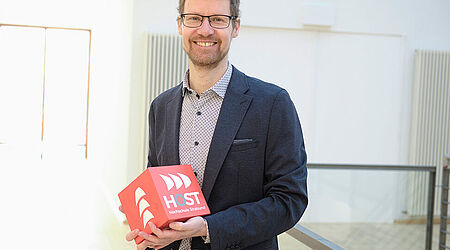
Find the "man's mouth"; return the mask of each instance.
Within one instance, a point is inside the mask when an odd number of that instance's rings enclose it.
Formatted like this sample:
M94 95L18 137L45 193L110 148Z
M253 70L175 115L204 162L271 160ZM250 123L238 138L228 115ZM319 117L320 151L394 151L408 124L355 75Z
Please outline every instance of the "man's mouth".
M194 43L202 47L209 47L214 45L218 43L216 42L206 42L194 41Z

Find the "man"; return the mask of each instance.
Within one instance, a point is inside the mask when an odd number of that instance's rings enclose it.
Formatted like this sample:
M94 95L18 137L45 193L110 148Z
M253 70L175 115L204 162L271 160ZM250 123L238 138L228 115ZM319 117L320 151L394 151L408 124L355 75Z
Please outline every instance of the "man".
M179 0L178 32L182 37L184 48L189 57L189 68L183 83L163 93L153 101L149 114L149 144L148 167L191 163L211 211L209 216L192 218L184 222L174 222L169 225L170 229L158 229L154 224L150 224L153 234L149 235L138 230L130 231L126 237L130 242L139 235L145 239L136 249L176 249L278 249L276 236L295 225L302 215L307 205L306 178L306 156L301 129L296 110L286 91L276 86L247 76L228 63L228 53L232 39L238 36L240 24L239 11L239 0Z

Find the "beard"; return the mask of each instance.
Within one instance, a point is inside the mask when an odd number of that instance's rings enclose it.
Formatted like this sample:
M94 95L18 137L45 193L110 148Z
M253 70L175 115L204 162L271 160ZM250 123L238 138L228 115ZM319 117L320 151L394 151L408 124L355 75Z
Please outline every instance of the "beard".
M224 51L221 50L222 42L219 40L215 46L216 48L212 51L201 51L201 49L194 46L193 40L189 39L189 44L187 50L185 47L185 52L186 52L190 60L195 66L207 68L215 68L227 55L229 51L229 47Z

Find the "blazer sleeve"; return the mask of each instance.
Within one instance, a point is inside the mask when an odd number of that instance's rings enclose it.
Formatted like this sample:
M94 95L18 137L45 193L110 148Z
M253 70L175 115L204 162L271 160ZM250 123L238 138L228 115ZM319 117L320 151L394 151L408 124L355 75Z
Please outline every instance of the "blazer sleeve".
M308 202L307 193L307 173L306 164L307 160L301 127L295 107L288 94L285 90L281 90L273 101L268 128L265 157L264 174L265 179L263 188L265 196L258 201L236 205L224 210L206 217L210 235L212 249L223 249L234 247L244 248L272 238L294 226L305 211Z
M148 160L147 167L151 167L154 166L159 165L157 162L155 140L155 110L154 112L155 106L154 108L155 105L153 101L150 107L148 120L149 124L149 145Z

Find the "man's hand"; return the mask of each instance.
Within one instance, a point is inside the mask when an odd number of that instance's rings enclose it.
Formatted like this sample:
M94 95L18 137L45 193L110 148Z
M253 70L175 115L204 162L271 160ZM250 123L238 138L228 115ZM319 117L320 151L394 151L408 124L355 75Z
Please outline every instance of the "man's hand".
M162 248L168 245L177 240L181 240L181 239L199 236L206 236L206 223L202 217L194 217L184 222L173 222L169 224L169 229L164 229L162 230L156 227L153 223L149 222L150 229L152 230L152 234L150 235L144 232L139 232L138 235L145 239L138 247L138 250L144 249L148 246L153 248L158 249ZM146 246L141 249L141 245Z
M174 231L180 235L180 239L207 235L207 229L205 220L201 217L198 216L196 217L191 218L184 222L173 222L169 224L169 226L171 230L165 230L168 231ZM154 230L153 233L155 233Z
M207 236L206 227L206 223L202 217L194 217L184 222L173 222L169 224L169 229L162 229L157 228L155 224L151 222L149 222L150 229L152 230L152 234L148 234L137 229L134 230L127 233L126 238L127 241L133 241L137 236L141 236L145 240L137 245L137 250L144 250L148 247L153 248L157 250L166 246L177 240L193 237L200 236ZM119 209L122 213L124 211L120 204Z

